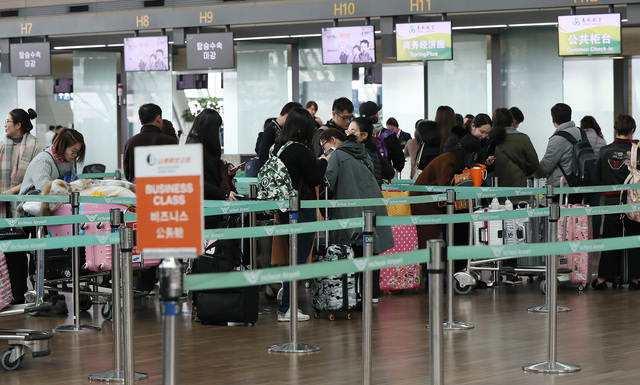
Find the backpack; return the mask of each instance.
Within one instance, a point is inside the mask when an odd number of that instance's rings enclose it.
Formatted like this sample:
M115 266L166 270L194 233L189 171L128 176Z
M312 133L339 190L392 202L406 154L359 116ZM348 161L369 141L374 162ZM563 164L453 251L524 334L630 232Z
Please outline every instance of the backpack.
M629 173L627 177L624 182L624 184L635 184L640 183L640 170L637 169L637 155L638 147L636 144L632 144L630 162L628 166ZM636 204L640 203L640 190L632 189L627 191L627 204ZM624 214L630 219L637 222L640 222L640 211L631 211ZM624 193L625 192L621 191L620 198L620 204L623 204L622 198Z
M379 132L378 133L376 137L377 141L377 146L378 150L383 157L388 160L389 156L387 148L385 143L384 140L392 134L394 134L395 133L391 130L387 129L384 129Z
M558 162L558 166L568 183L570 187L589 186L597 185L596 172L596 168L597 158L589 142L585 131L580 128L581 136L581 141L577 141L571 134L565 131L559 131L552 136L561 136L571 143L573 159L572 163L573 167L573 173L568 176L562 167Z
M277 201L288 200L290 196L296 196L299 192L294 188L290 174L280 157L283 151L294 142L289 140L275 154L273 145L270 151L270 155L268 159L258 172L257 197L258 200L273 200ZM280 209L282 212L286 212L286 209Z

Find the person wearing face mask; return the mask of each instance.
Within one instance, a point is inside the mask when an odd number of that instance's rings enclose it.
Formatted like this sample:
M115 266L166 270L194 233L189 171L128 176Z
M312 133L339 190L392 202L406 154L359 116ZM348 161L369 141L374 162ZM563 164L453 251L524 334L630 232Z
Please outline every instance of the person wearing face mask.
M354 136L356 141L359 143L364 143L366 149L372 161L374 174L379 186L382 185L383 180L393 178L395 174L394 169L380 152L378 146L378 141L373 135L373 125L369 119L364 117L357 117L349 125L346 134L349 136Z
M0 190L3 195L8 194L12 195L17 194L20 190L25 173L29 164L37 155L43 151L43 147L39 144L38 139L29 132L34 128L31 120L37 117L36 111L32 109L25 111L21 109L14 109L9 113L5 122L5 139L0 145ZM10 273L10 282L14 300L13 303L24 303L24 295L27 291L28 260L25 252L7 252L5 255L8 269ZM0 218L14 218L18 217L16 205L9 202L1 202Z

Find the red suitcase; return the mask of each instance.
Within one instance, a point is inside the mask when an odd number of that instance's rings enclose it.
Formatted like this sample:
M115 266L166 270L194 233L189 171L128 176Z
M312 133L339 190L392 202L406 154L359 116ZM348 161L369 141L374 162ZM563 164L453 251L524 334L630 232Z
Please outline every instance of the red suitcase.
M583 290L587 286L591 279L590 256L588 252L579 252L577 253L564 255L558 257L558 266L562 268L568 268L572 270L569 276L569 283L573 285L577 285L579 290ZM558 223L558 241L563 242L573 242L592 239L591 218L586 216L561 217ZM567 207L576 208L585 206L579 205L570 205ZM578 242L573 244L578 248Z
M380 270L380 288L382 292L387 293L393 290L413 289L417 291L419 290L421 279L421 268L419 264L413 264L415 265L399 266L392 268L385 268ZM418 240L416 226L414 225L397 225L392 227L391 225L395 244L393 248L380 254L385 255L412 251L417 249Z

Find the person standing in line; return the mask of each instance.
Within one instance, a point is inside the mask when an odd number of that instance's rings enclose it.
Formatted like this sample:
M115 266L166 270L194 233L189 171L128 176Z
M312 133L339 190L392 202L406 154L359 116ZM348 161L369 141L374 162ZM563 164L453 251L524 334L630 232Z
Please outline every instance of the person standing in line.
M314 101L308 101L305 106L305 109L311 114L314 119L316 127L316 129L322 126L322 121L318 116L317 118L316 114L318 110L318 106L316 102Z
M280 156L290 175L292 184L298 191L300 200L317 200L316 187L322 183L327 166L328 157L323 155L318 159L311 149L311 141L314 134L314 120L307 110L301 107L297 107L290 110L284 126L275 141L274 151L277 153L280 148L286 145ZM315 233L300 233L298 237L298 245L297 264L305 263L313 245ZM284 282L282 299L277 318L279 322L289 322L291 318L290 300L289 296L290 286L288 282ZM316 208L301 208L298 213L298 223L316 222ZM293 311L297 316L297 321L308 321L310 317L299 309ZM292 305L297 309L297 304Z
M390 117L386 122L386 128L394 132L396 135L400 144L401 148L404 150L407 143L412 138L410 133L404 131L399 128L399 123L394 117Z
M524 115L521 110L517 107L513 106L509 110L513 118L513 123L512 121L511 127L515 128L515 129L519 128L519 126L524 120Z
M334 100L332 106L332 117L326 124L315 130L312 140L313 151L316 156L320 156L324 151L319 147L319 136L325 129L333 127L338 129L344 132L348 129L349 125L353 118L354 108L353 104L349 98L341 97Z
M586 132L590 144L596 156L599 157L600 151L607 143L603 136L599 125L593 116L586 115L580 120L580 128ZM592 215L592 225L594 238L600 238L602 231L602 215ZM601 200L601 194L596 193L585 194L585 200L591 207L600 206Z
M597 166L597 178L601 185L616 185L623 184L629 174L629 167L631 167L632 141L636 126L635 120L630 115L618 115L614 122L614 129L615 137L614 142L601 148ZM596 290L604 290L608 288L606 281L613 281L620 270L620 263L622 254L625 250L602 251L598 269L598 277L592 281L592 287ZM640 236L640 223L629 219L626 215L614 214L605 214L602 238L608 238L626 236ZM640 290L640 248L632 248L626 250L628 257L629 290ZM604 205L620 205L620 192L605 192ZM623 203L627 203L627 196L624 192L622 196Z
M269 157L269 151L274 144L286 121L289 113L294 108L302 108L302 104L295 102L288 102L282 108L278 117L265 127L261 137L257 154L259 159L259 163L256 169L258 170L265 164Z
M360 116L369 119L373 126L373 136L379 140L378 148L385 159L391 164L393 168L399 172L401 172L405 164L405 159L403 151L397 136L396 136L394 131L386 129L380 121L379 114L381 107L374 102L368 101L361 104L359 110Z
M5 139L0 145L0 190L3 195L16 195L20 190L23 179L29 164L43 149L37 138L30 133L33 128L31 121L37 117L36 111L32 109L25 111L21 109L14 109L9 113L5 122ZM28 290L27 284L28 272L28 260L26 252L5 252L11 287L14 299L12 303L24 303L24 295ZM15 204L8 202L1 202L0 218L18 218L18 213ZM49 131L53 137L53 125Z
M135 183L135 162L134 151L135 147L144 146L178 144L178 139L162 133L163 124L162 111L160 107L152 103L148 103L141 106L138 111L139 120L142 125L139 133L131 137L126 143L124 149L123 167L125 178L130 182Z

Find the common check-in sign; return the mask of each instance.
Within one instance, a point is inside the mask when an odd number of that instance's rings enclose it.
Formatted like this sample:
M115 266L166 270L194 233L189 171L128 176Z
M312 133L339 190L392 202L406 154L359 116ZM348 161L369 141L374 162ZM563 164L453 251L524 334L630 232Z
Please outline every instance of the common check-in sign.
M201 144L190 144L186 146L173 145L140 147L134 148L137 201L137 246L145 258L150 254L169 249L193 250L196 255L202 253L203 241L203 157Z

